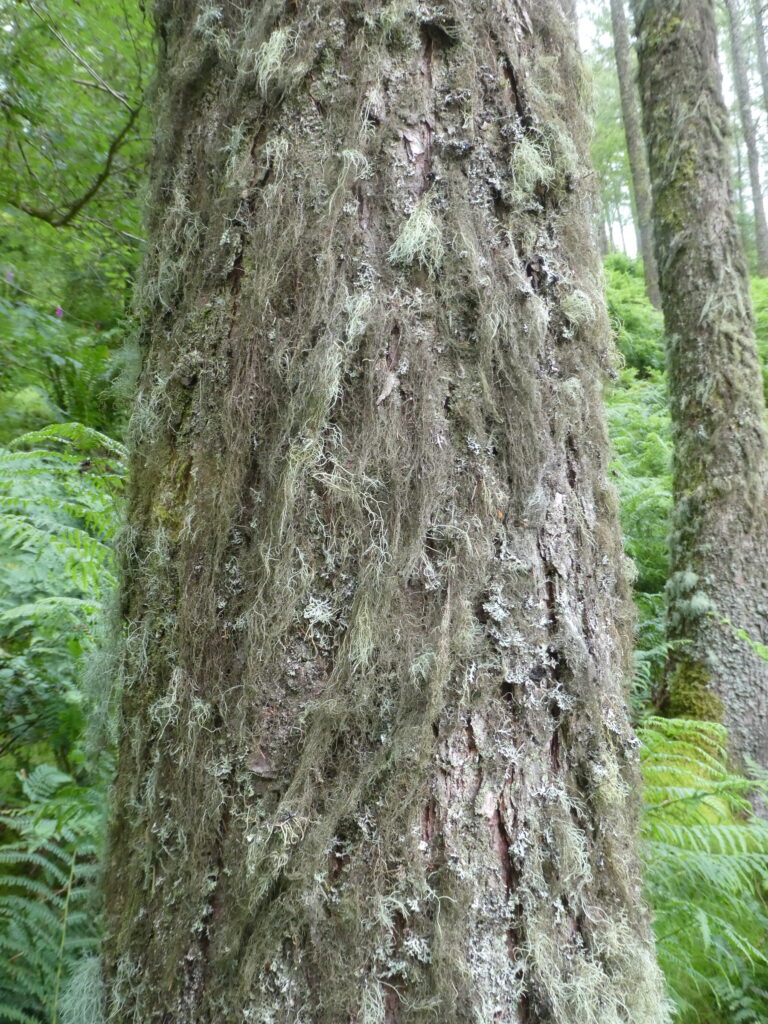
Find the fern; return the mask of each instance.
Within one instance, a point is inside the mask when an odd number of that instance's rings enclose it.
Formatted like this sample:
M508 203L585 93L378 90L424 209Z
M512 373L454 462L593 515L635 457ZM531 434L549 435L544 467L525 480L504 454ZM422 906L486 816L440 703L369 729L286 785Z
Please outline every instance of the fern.
M0 1023L19 1021L23 1024L56 1024L62 992L71 972L95 951L99 939L94 903L96 862L102 828L102 794L100 789L75 787L72 778L50 765L41 765L20 780L24 801L20 806L0 812L0 826L4 840L0 848Z
M768 1018L768 1004L759 993L768 987L768 910L764 897L768 889L768 823L754 816L749 797L768 793L768 784L728 771L727 734L722 726L707 722L652 718L640 729L645 807L643 826L646 892L653 908L658 955L680 1022L730 1022L737 1007L759 1006L761 1016L745 1017L754 1021Z
M3 576L0 586L0 706L5 725L0 734L0 754L44 740L66 768L69 752L82 728L82 697L76 677L78 659L92 646L102 600L115 584L112 544L117 523L116 508L124 483L125 447L98 431L78 423L54 424L21 436L0 451L0 542Z

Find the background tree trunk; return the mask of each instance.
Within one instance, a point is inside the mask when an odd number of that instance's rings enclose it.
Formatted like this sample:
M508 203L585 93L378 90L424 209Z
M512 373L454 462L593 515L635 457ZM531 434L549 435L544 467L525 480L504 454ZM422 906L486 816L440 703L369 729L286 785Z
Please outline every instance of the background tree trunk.
M560 2L380 6L352 1L224 6L166 0L157 9L162 62L149 250L143 294L145 359L134 420L136 445L123 597L128 630L120 751L108 872L106 970L110 1020L192 1024L230 1022L514 1022L659 1024L663 1016L634 855L635 744L622 703L632 640L614 498L607 485L600 380L612 355L583 180L582 76Z
M764 109L768 114L768 53L766 46L763 0L753 0L753 6L757 55L757 62L761 84Z
M642 255L647 296L654 306L660 309L661 301L654 248L651 208L651 188L643 135L641 125L635 78L630 59L630 41L624 4L624 0L610 0L612 30L622 114L631 178L633 204L640 254Z
M754 212L758 275L762 277L768 276L768 229L763 198L755 123L751 106L750 87L745 59L743 34L741 21L743 13L736 0L724 0L728 15L734 81L747 156Z
M768 766L768 665L735 636L735 627L745 628L753 639L765 641L768 616L768 519L766 509L766 446L762 381L757 357L746 269L731 203L727 113L721 96L713 0L635 0L641 93L653 191L656 244L668 344L669 384L674 437L674 509L671 539L671 576L668 586L668 638L678 643L671 662L669 711L678 715L722 719L729 727L735 751Z

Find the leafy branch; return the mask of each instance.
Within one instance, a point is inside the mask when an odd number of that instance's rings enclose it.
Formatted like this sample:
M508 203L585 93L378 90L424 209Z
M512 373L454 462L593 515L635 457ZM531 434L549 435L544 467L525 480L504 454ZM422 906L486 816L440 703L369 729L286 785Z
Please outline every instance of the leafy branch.
M115 157L123 144L135 123L142 108L142 103L134 108L129 108L130 112L129 117L121 130L112 140L108 148L103 167L86 190L63 210L54 207L39 207L25 200L9 201L11 205L29 215L45 222L54 227L67 226L97 193L110 175Z

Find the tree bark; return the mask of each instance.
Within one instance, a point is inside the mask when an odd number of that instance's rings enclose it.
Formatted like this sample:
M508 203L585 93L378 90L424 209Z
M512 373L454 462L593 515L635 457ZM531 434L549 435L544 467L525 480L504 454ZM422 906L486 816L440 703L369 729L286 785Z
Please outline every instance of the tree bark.
M757 61L761 84L764 109L768 114L768 51L766 47L763 0L753 0L753 6L757 55Z
M135 452L123 599L128 624L119 762L108 868L105 973L110 1021L141 1024L483 1022L658 1024L664 1016L634 858L636 747L623 707L632 633L599 393L611 347L584 187L584 88L571 30L557 1L378 5L348 0L247 5L165 0L157 8L161 55L149 253L141 299L146 351L134 419Z
M633 206L640 252L643 262L646 292L650 301L656 308L660 308L661 302L653 237L651 187L639 110L635 78L630 59L630 43L624 4L624 0L610 0L612 29L622 114L631 178Z
M744 41L741 21L743 13L736 0L724 0L728 15L734 83L738 101L739 113L747 155L754 214L757 258L757 274L762 277L768 276L768 229L763 198L756 130L751 104L750 88L744 52Z
M721 719L729 726L734 752L768 766L768 667L735 632L744 628L752 639L765 642L768 617L768 533L763 389L757 356L746 268L731 201L727 114L721 94L713 0L635 0L641 96L654 200L654 224L668 347L669 386L674 439L674 508L671 538L671 576L668 586L668 635L672 643L669 711L676 715Z

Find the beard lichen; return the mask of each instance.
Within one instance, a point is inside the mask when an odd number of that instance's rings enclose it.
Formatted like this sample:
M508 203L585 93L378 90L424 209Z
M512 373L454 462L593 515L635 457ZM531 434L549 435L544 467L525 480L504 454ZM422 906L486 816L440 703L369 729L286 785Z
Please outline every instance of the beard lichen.
M158 13L167 41L166 63L198 63L195 81L169 74L160 112L143 305L147 350L136 416L131 550L126 560L128 632L105 963L111 1014L144 1021L407 1024L530 1021L659 1024L664 1014L631 854L633 811L623 794L636 777L634 743L621 705L631 634L615 512L603 479L607 448L598 399L609 339L605 310L596 303L593 324L563 345L568 294L592 295L597 268L583 192L572 188L553 139L584 127L567 89L531 100L523 83L544 56L568 80L578 64L569 29L550 0L504 20L474 5L344 5L266 5L255 14L227 10L229 45L205 60L180 4L165 0Z

